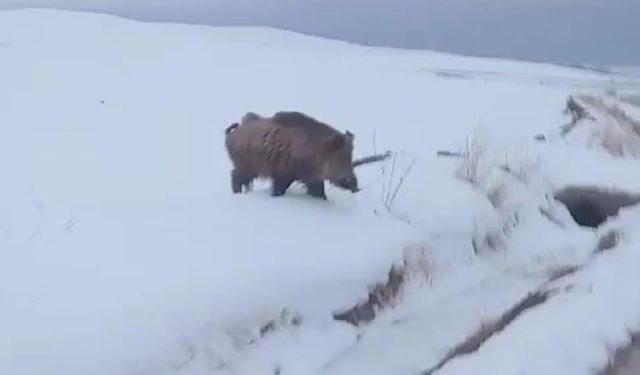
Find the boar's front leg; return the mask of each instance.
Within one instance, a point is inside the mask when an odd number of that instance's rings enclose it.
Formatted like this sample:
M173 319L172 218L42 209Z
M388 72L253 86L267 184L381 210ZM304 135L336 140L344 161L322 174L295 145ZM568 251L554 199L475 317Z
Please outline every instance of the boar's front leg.
M274 175L273 178L271 195L274 197L278 197L284 195L287 189L290 187L294 180L294 178L290 176L286 175Z
M313 197L318 198L325 200L327 199L325 192L325 190L324 181L315 181L311 182L306 182L307 194Z
M233 169L231 172L231 179L232 191L234 194L241 193L242 191L242 185L243 187L242 179L239 172L237 170Z

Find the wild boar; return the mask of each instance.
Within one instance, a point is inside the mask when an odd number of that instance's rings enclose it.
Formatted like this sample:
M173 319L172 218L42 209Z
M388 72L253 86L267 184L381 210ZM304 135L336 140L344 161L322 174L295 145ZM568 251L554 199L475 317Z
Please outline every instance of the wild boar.
M308 195L326 200L324 181L327 180L335 186L355 193L359 191L357 178L353 170L352 161L354 135L349 131L341 132L328 125L300 112L292 111L280 111L269 117L264 117L252 112L246 113L239 123L232 123L226 130L225 146L232 162L231 181L233 193L241 193L244 186L247 191L255 178L269 178L273 181L271 195L275 197L283 195L295 180L305 184Z

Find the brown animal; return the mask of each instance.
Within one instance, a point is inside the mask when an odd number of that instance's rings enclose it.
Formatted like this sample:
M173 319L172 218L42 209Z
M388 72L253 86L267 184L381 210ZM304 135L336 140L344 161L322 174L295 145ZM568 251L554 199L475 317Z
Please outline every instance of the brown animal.
M241 193L244 186L249 191L251 182L256 178L272 178L272 196L282 196L294 181L305 183L308 195L326 200L324 181L327 180L334 185L354 193L358 191L358 182L353 170L352 161L354 135L348 131L342 133L330 126L300 112L287 112L281 111L270 117L264 117L252 112L246 113L239 123L234 123L225 129L226 136L225 145L229 156L233 164L231 175L233 193Z

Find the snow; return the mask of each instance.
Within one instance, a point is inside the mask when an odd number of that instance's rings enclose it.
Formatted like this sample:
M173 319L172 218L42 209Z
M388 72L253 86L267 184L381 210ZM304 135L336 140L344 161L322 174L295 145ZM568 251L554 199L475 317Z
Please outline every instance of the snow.
M634 65L625 65L621 66L614 66L609 69L613 71L620 74L622 74L639 77L640 75L640 66Z
M638 213L632 209L606 225L620 225L625 242L595 258L592 253L600 233L577 226L563 206L549 197L555 188L582 183L619 186L639 194L637 158L615 158L604 150L590 148L581 138L535 143L535 134L554 132L568 120L562 113L567 97L579 89L599 96L611 83L608 75L550 65L465 57L433 52L371 48L265 28L210 27L138 22L111 16L46 10L0 11L0 174L0 374L273 374L418 374L432 367L486 321L495 319L529 292L547 285L550 273L577 265L585 268L561 281L575 288L526 313L471 354L446 363L438 374L586 373L607 363L607 349L625 344L626 331L638 328L640 283L635 282ZM356 195L328 187L329 202L313 201L296 185L282 198L270 198L267 184L258 185L252 194L231 195L228 158L223 145L224 128L250 110L264 115L295 108L355 134L356 156L392 149L398 155L382 164L359 167L357 173L364 190ZM384 281L391 265L404 263L412 271L398 303L380 312L370 324L358 328L332 319L332 313L347 309L366 297L373 284ZM437 150L458 151L478 129L486 141L476 152L481 165L471 184L456 176L460 166L471 159L437 157ZM640 81L630 78L619 83L628 91L640 92ZM271 319L283 318L269 334L258 333ZM610 98L635 116L634 105ZM504 164L518 173L508 174L496 167Z
M441 374L484 374L484 369L491 368L492 374L526 374L557 373L588 374L602 368L614 349L628 344L630 331L636 332L640 329L638 317L640 313L640 296L634 286L640 282L636 267L640 255L638 251L638 226L640 222L640 211L637 207L622 211L619 217L600 229L604 231L615 229L622 233L623 239L617 247L599 255L585 271L569 277L557 285L561 292L547 303L534 311L522 316L520 320L515 322L510 330L490 341L475 354L451 363L450 367L444 368ZM506 349L510 352L508 358L504 354ZM556 341L555 345L549 345L550 341ZM531 360L532 356L540 360Z

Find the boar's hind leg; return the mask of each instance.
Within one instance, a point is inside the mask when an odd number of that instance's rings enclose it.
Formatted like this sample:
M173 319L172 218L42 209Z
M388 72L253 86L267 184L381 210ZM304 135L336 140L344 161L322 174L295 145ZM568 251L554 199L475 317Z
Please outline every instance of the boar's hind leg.
M317 182L307 182L306 185L307 190L307 194L313 197L322 199L326 200L327 198L325 192L325 190L324 181L321 181Z
M238 170L234 169L231 174L231 178L232 190L234 194L243 192L241 191L244 185L248 191L251 182L253 178L238 171Z
M291 176L281 175L273 176L273 180L272 191L271 195L275 197L281 196L285 194L286 190L290 187L294 180Z

